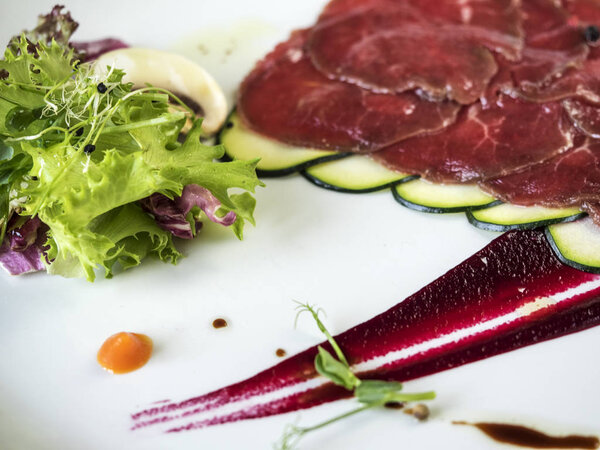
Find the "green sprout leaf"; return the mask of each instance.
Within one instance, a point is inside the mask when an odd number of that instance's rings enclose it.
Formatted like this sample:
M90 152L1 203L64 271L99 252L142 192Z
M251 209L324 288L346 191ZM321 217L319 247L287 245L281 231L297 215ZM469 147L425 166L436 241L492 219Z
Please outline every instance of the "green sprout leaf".
M326 350L320 346L318 348L318 353L315 358L315 367L318 373L327 378L337 385L341 386L351 391L361 383L359 379L354 375L346 365L336 359Z
M337 416L333 418L309 427L300 427L296 425L288 425L284 430L284 432L279 442L274 445L274 450L292 450L296 449L299 442L304 435L308 433L319 429L331 424L342 420L371 408L378 406L377 404L368 404L370 405L365 405Z
M349 367L349 364L346 358L341 349L335 340L326 328L322 321L321 321L319 317L319 313L323 311L314 307L307 303L295 302L299 305L296 307L297 313L295 321L295 326L299 316L304 312L309 312L312 316L316 323L319 329L326 337L328 341L334 350L339 360L347 367Z
M431 400L435 398L435 392L413 393L402 393L402 384L394 381L372 380L362 380L355 390L355 396L359 402L369 404L375 403L384 404L393 402L398 403L416 401Z
M358 401L362 403L385 402L391 393L399 393L402 389L402 383L392 381L370 380L362 380L360 384L356 387L355 394Z

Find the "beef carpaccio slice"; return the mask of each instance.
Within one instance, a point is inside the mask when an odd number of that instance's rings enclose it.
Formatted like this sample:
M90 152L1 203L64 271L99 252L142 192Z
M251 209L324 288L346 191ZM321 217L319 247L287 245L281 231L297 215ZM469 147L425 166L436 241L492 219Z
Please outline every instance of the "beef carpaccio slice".
M556 77L545 83L523 88L521 94L526 98L536 101L563 99L563 104L571 119L578 129L587 135L596 139L600 139L600 41L588 42L589 53L586 60L564 72L560 77ZM583 30L590 26L600 26L600 1L594 0L566 0L565 5L570 15L569 22L579 30L580 38L584 35Z
M587 56L586 60L579 63L577 67L571 67L566 70L558 77L551 78L541 82L524 82L515 90L519 95L531 101L551 101L575 97L589 101L600 105L600 48L592 48Z
M582 206L582 209L590 216L594 223L600 226L600 202L594 203L596 202L584 202Z
M597 0L562 0L562 4L569 14L571 23L583 26L595 25L600 27L600 2Z
M430 181L439 182L469 182L499 176L546 160L569 149L572 145L573 129L560 104L556 102L541 104L501 95L495 103L484 109L479 102L463 109L455 123L439 133L411 138L388 147L372 154L372 158L389 168L402 172L419 174Z
M433 102L425 100L413 93L394 95L380 95L350 84L328 79L314 68L304 51L307 30L301 30L293 33L288 41L279 45L257 65L241 85L238 104L238 112L244 124L256 131L267 136L293 145L353 152L364 152L376 150L414 135L438 130L454 122L459 106L451 102Z
M503 201L526 206L535 204L551 207L580 206L586 203L593 203L600 202L600 141L588 139L566 152L548 161L530 167L524 170L501 177L485 181L479 184L483 189Z
M600 139L600 105L595 105L586 101L575 98L570 98L563 101L564 108L568 113L570 118L580 131L589 136L596 139Z
M432 0L408 1L386 0L332 0L309 35L308 51L316 67L329 77L353 83L377 92L393 93L419 89L433 99L449 98L463 104L470 104L482 96L498 68L490 50L502 52L508 59L519 59L522 43L521 15L518 0L444 1Z
M435 0L418 0L408 1L386 0L331 0L320 15L317 24L319 25L338 20L348 14L369 12L376 9L401 18L410 18L418 24L432 24L445 30L453 30L460 36L469 36L479 39L492 49L503 54L509 59L518 59L523 43L521 0L501 0L497 1L483 0L476 1L470 0L450 0L442 2Z
M590 25L600 25L600 2L593 0L577 0L564 2L567 10L550 16L553 7L544 6L543 0L530 0L524 4L525 10L529 9L528 16L524 23L527 37L523 61L520 66L519 92L523 97L533 101L547 101L568 98L574 96L585 99L590 102L600 104L600 47L586 44L583 30ZM567 16L567 25L560 25L563 18ZM544 70L553 75L544 74Z
M329 3L313 28L298 32L259 63L241 87L239 109L243 122L254 130L282 142L309 147L365 153L392 170L417 174L431 181L445 183L490 181L482 185L504 200L526 205L541 204L549 206L588 205L595 200L595 167L583 165L564 177L562 189L552 180L527 179L528 187L519 186L525 173L532 177L546 172L550 164L560 160L561 172L583 155L584 148L573 148L573 135L579 132L600 140L600 42L586 42L585 28L600 23L600 1L590 0L502 0L458 1L334 0ZM447 97L454 98L457 102L439 101ZM459 107L458 102L473 102ZM597 148L591 139L588 147ZM577 180L568 181L576 172Z
M521 59L517 61L508 61L504 58L498 56L499 71L509 73L511 82L508 86L503 86L505 92L515 92L530 100L537 101L545 101L560 98L556 95L544 94L543 91L556 80L560 80L565 72L581 66L587 58L589 51L588 46L583 38L581 29L578 25L574 25L570 22L568 12L551 0L526 0L522 6L524 20L523 24L526 37ZM572 91L569 87L567 95Z

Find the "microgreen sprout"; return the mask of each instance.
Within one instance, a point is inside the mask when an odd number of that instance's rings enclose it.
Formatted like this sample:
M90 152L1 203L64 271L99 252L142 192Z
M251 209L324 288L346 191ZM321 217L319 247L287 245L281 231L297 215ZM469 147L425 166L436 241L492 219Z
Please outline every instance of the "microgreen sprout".
M96 145L102 135L122 132L134 129L176 123L185 119L195 117L194 111L175 95L167 90L148 85L142 89L131 90L132 86L122 82L123 72L111 66L106 73L97 73L90 64L77 64L72 50L66 50L54 43L48 46L40 44L40 52L50 53L55 52L57 56L55 66L51 72L58 77L52 86L41 85L37 79L28 81L9 79L10 84L37 95L43 90L43 106L39 112L39 119L52 121L52 126L47 126L42 130L32 134L20 133L15 136L4 136L4 142L34 141L52 133L52 140L60 142L68 135L83 137L74 146L84 149L89 144ZM142 100L151 101L157 99L162 106L169 97L182 108L175 112L166 112L147 120L138 120L123 126L117 123L128 109L128 104L133 101ZM20 43L21 48L25 48L27 43L23 37ZM35 58L31 56L28 61L36 62ZM25 128L32 122L28 121Z
M319 317L319 313L325 314L323 308L316 308L308 303L304 304L296 301L298 306L296 308L297 312L294 324L296 328L299 316L304 312L309 312L314 319L319 329L326 337L328 341L334 350L338 358L345 366L349 367L348 361L346 359L343 353L337 343L321 321Z
M401 383L395 381L375 380L362 380L354 374L341 348L320 319L319 314L325 311L307 303L296 302L298 305L295 326L300 315L304 312L309 312L333 349L338 359L321 346L317 347L318 352L315 358L315 368L319 374L328 379L335 384L353 392L355 399L362 405L347 412L312 426L302 427L297 424L287 424L280 439L273 447L277 450L291 450L296 449L300 440L308 433L322 428L331 424L369 409L385 406L387 404L404 404L409 402L435 399L435 392L411 393L401 392L403 387Z

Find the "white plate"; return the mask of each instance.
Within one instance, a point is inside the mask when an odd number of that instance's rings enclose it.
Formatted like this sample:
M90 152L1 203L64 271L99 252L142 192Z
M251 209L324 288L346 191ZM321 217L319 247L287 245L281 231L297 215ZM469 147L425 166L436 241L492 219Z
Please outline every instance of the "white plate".
M340 332L392 306L478 250L497 235L472 228L462 215L441 216L412 212L395 203L390 192L361 195L340 194L321 190L297 176L273 180L257 193L257 228L248 228L245 241L238 243L229 231L208 226L197 240L182 247L187 257L176 267L151 261L112 280L99 279L96 283L39 275L14 278L0 274L0 449L266 449L280 436L283 426L299 417L297 413L172 435L161 434L155 429L131 433L129 414L159 399L183 399L241 380L280 361L274 351L281 346L291 355L321 340L307 316L294 331L294 299L316 303L326 310L331 331ZM598 433L600 327L408 383L407 390L436 389L432 420L422 425L394 411L369 412L309 436L302 442L301 449L362 449L394 446L415 449L446 448L503 448L473 430L450 425L455 419L517 421L555 432ZM230 95L253 62L293 28L312 24L324 2L320 0L293 2L262 0L179 1L175 7L162 2L105 0L101 2L72 1L69 7L81 25L77 39L118 36L133 45L176 50L197 60L213 73ZM147 366L130 374L112 377L95 363L95 352L106 337L122 329L146 333L154 339L157 351ZM35 22L36 13L50 10L52 2L3 2L0 20L0 42ZM346 401L300 412L301 423L309 425L352 406ZM232 326L216 331L209 325L215 317L225 317Z

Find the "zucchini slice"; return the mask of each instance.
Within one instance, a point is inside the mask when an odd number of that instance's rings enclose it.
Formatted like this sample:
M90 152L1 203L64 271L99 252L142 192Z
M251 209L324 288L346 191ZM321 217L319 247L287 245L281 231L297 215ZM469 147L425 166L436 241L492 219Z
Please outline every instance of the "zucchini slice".
M488 208L465 212L470 223L475 226L490 231L506 231L514 229L531 229L563 222L570 222L587 215L578 208L549 208L538 206L520 206L509 204L502 204Z
M419 179L410 182L396 185L392 190L394 197L398 202L407 207L419 211L431 213L451 213L489 207L500 203L495 198L483 192L480 188L475 185L459 184L435 184Z
M397 183L414 179L416 177L410 175L390 170L366 156L354 155L344 159L318 164L305 169L302 174L306 179L320 187L340 192L355 193L364 193L376 191L392 186Z
M352 154L291 146L263 136L243 126L234 110L229 117L219 135L219 142L225 145L227 157L232 160L245 160L260 157L256 173L260 176L283 176L299 171L317 163L344 158Z
M564 263L580 270L596 273L600 273L600 227L594 224L590 218L571 223L551 225L546 228L546 235L551 246L560 260Z

